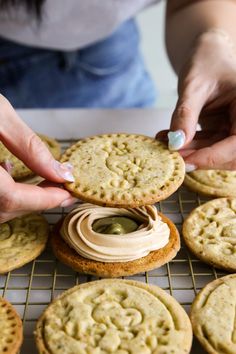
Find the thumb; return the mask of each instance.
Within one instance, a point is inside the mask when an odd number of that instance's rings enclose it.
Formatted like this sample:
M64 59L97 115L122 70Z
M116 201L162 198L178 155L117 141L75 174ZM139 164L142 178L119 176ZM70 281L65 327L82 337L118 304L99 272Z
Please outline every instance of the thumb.
M206 101L206 94L205 90L198 87L196 88L196 83L190 83L187 87L180 91L179 98L172 116L170 131L168 134L169 146L169 150L178 150L191 142L196 132L197 126L198 121L200 113Z

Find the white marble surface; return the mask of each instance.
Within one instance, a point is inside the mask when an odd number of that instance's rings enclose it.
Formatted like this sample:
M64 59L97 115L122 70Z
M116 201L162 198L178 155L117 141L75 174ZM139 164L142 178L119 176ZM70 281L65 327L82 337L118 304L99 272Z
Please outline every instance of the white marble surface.
M96 134L119 132L136 133L150 136L154 136L158 131L169 127L171 115L171 111L167 109L147 109L139 110L135 109L125 110L100 110L66 109L62 109L60 110L18 110L19 115L31 128L40 133L44 133L59 139L69 139L80 138Z

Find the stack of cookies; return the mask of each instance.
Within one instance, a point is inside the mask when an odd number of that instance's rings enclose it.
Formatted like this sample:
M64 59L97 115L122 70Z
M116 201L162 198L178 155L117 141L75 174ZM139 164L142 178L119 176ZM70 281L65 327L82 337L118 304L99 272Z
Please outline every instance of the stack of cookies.
M177 190L184 178L184 163L178 152L170 152L164 144L146 136L123 134L109 134L81 140L66 151L60 161L71 163L74 167L75 182L66 183L66 187L72 194L85 202L74 209L57 224L51 238L52 247L57 258L77 271L110 278L130 275L156 268L171 260L176 254L180 246L179 234L174 224L165 216L157 211L153 204L166 198ZM64 293L45 310L38 322L35 334L37 346L40 353L67 354L77 353L118 354L182 354L191 352L192 332L190 321L184 310L175 299L158 287L128 280L106 279L76 286Z
M130 275L156 268L171 260L176 254L180 246L178 231L173 223L165 216L157 212L156 208L153 204L166 198L177 190L184 178L184 163L178 152L170 152L164 144L154 139L144 136L131 134L110 134L87 138L78 142L67 150L62 157L61 162L68 162L74 166L74 172L75 182L66 183L66 188L75 196L87 202L76 209L59 222L52 237L52 245L55 255L64 263L70 266L75 270L103 277L114 277Z

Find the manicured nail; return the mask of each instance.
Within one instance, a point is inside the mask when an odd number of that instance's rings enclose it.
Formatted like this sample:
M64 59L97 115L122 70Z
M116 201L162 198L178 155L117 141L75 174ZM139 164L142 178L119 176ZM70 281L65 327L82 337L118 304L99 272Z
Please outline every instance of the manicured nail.
M5 160L5 161L1 163L1 165L8 173L9 174L11 175L11 172L14 166L12 162L9 160Z
M172 131L168 132L168 136L169 142L168 146L170 150L178 150L184 145L185 141L185 134L183 130L175 130L177 131Z
M61 163L55 160L53 164L54 164L54 168L59 176L65 180L70 182L74 182L75 180L75 179L72 173L73 169L73 167L70 163L64 162L66 163Z
M195 165L186 163L185 166L185 170L188 174L188 172L192 172L192 171L196 170L196 166Z
M67 199L62 202L60 206L62 207L66 207L70 206L74 204L78 201L78 199L73 197L71 197Z

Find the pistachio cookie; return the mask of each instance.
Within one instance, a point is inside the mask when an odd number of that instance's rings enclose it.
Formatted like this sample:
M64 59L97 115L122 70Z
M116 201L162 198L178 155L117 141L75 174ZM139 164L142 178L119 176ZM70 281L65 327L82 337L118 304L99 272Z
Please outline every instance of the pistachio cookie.
M236 271L236 198L219 198L208 202L194 209L183 223L183 235L185 242L190 250L200 259L207 263L219 268L234 272Z
M86 203L73 210L63 219L57 224L52 234L51 242L54 253L58 259L75 270L79 272L91 274L103 277L113 277L126 276L150 270L161 266L175 257L180 247L179 234L174 224L166 217L158 212L155 206L150 206L135 208L118 208L102 207Z
M20 160L15 156L0 142L0 163L2 163L6 161L7 160L11 162L12 163L11 176L16 180L18 180L34 176L34 172L33 172ZM38 135L42 141L43 141L54 157L55 159L59 159L60 157L61 151L59 143L55 140L44 135L40 134L38 134Z
M12 305L7 301L4 298L0 297L0 334L1 332L0 339L0 353L9 354L17 354L20 347L22 343L23 337L23 329L21 320L19 316Z
M236 197L236 171L218 170L197 170L186 174L184 181L184 184L192 190L199 193L207 196L218 197Z
M4 223L0 224L0 274L3 274L12 270L18 268L31 261L41 254L45 247L47 242L49 230L48 222L42 215L36 214L30 214L25 216L19 217Z
M61 162L70 162L74 167L74 172L75 182L69 182L65 184L66 188L70 191L77 197L85 201L104 206L125 207L134 207L151 204L164 199L176 191L183 181L185 172L184 161L178 152L172 152L161 142L146 136L131 134L108 134L104 135L90 137L79 141L67 150L62 157Z
M192 305L190 317L192 324L194 333L206 351L211 354L236 354L236 274L232 274L215 280L208 284L199 292Z
M96 281L76 286L66 291L50 304L38 321L35 334L38 353L51 354L88 353L119 354L129 353L134 354L148 353L163 354L186 354L190 352L192 337L192 331L189 319L184 310L176 300L159 287L129 280L109 280Z

